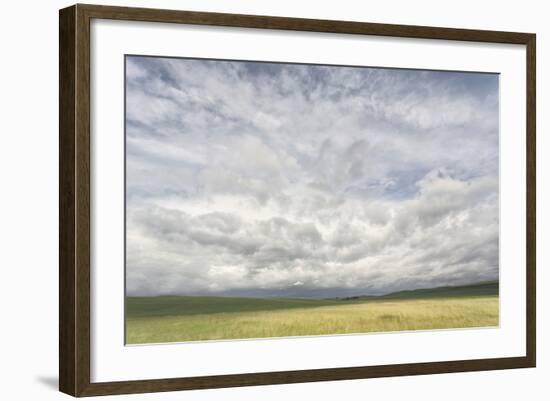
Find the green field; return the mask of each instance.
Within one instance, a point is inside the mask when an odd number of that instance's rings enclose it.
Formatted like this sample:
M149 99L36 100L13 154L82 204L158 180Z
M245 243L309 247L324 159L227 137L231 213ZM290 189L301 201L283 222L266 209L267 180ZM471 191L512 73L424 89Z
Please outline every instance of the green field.
M484 283L478 285L407 291L376 297L358 297L338 299L245 298L225 297L128 297L126 304L126 343L131 344L210 340L256 338L357 333L496 326L499 320L498 283Z

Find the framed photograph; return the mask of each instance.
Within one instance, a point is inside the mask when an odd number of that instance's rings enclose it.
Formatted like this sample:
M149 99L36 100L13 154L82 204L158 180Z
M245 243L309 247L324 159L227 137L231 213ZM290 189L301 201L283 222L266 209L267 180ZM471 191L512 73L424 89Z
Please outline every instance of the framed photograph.
M75 5L60 12L60 390L74 396L85 396L535 367L535 34L86 5Z

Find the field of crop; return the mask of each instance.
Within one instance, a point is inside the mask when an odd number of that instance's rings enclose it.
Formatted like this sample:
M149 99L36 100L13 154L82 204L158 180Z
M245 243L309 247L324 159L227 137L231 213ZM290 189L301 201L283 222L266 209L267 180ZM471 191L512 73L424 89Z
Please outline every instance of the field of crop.
M392 298L342 299L326 300L277 298L266 299L210 297L131 297L127 299L126 340L128 344L158 343L188 341L255 338L397 331L497 326L499 321L498 294L490 294L485 291L479 293L448 296L439 296L415 294L406 297Z

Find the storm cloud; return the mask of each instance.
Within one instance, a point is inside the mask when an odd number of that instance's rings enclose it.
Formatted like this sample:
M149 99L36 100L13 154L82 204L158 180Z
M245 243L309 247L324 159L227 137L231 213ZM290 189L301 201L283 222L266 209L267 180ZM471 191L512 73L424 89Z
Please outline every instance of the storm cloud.
M382 293L404 289L473 283L498 278L499 232L499 155L498 74L429 71L128 56L126 60L126 224L127 252L126 278L128 295L196 294L270 296L340 296Z

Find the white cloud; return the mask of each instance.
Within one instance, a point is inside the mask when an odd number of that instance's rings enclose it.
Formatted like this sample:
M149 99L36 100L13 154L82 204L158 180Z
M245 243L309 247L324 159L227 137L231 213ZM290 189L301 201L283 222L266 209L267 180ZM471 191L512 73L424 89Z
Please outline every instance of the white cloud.
M288 294L334 296L344 292L377 293L416 287L465 283L498 278L498 81L495 75L208 61L129 57L127 65L128 92L127 141L127 287L130 294L199 294L204 293L270 295Z

